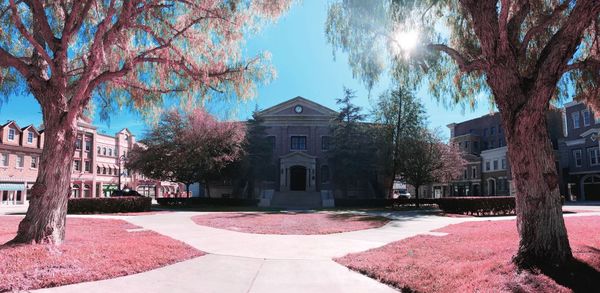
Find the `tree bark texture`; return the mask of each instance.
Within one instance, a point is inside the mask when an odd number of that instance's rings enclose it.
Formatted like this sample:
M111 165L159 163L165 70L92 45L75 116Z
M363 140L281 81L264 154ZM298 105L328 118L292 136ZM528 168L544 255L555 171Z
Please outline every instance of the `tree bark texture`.
M11 242L16 243L42 243L59 244L65 240L65 225L68 199L70 192L73 153L77 130L76 125L76 119L70 119L66 112L45 110L44 115L45 127L44 131L45 137L44 146L40 161L37 179L31 190L31 195L28 209L25 218L20 222L17 235Z
M562 207L559 189L559 179L556 169L552 145L548 133L546 117L547 106L535 107L526 104L521 110L516 112L504 111L502 115L508 146L508 153L516 195L517 228L520 236L519 249L514 258L515 263L521 268L544 267L548 266L555 267L563 266L572 259L572 255L562 214Z

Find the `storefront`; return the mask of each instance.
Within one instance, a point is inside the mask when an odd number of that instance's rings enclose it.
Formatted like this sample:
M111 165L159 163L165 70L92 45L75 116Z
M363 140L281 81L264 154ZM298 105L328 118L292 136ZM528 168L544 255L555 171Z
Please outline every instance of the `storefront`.
M26 199L26 185L23 183L0 183L0 190L1 200L0 204L8 205L15 204L23 204Z

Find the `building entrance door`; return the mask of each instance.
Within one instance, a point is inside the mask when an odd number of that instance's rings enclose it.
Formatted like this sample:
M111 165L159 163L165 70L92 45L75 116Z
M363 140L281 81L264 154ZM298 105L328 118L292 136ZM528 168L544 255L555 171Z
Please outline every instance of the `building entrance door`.
M305 191L306 189L306 182L307 178L306 173L307 169L305 167L301 166L292 166L290 169L290 190L295 191Z

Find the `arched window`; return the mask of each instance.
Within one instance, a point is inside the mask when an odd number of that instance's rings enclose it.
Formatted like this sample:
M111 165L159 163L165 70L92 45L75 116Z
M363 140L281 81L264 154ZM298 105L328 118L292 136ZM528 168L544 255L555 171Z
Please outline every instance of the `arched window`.
M71 197L76 198L80 197L80 186L77 184L73 184L71 192Z
M105 155L106 157L107 151L105 147L104 146L103 149L103 155Z

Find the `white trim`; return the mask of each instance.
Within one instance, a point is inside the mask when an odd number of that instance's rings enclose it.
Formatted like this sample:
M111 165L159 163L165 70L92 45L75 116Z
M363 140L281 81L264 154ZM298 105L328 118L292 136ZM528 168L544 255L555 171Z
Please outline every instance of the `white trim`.
M581 134L580 133L580 137L584 138L588 136L593 134L597 134L600 133L600 129L596 128L591 128L593 129L590 129L586 131Z
M567 146L571 146L580 145L585 143L585 138L580 138L582 139L577 139L564 141Z

